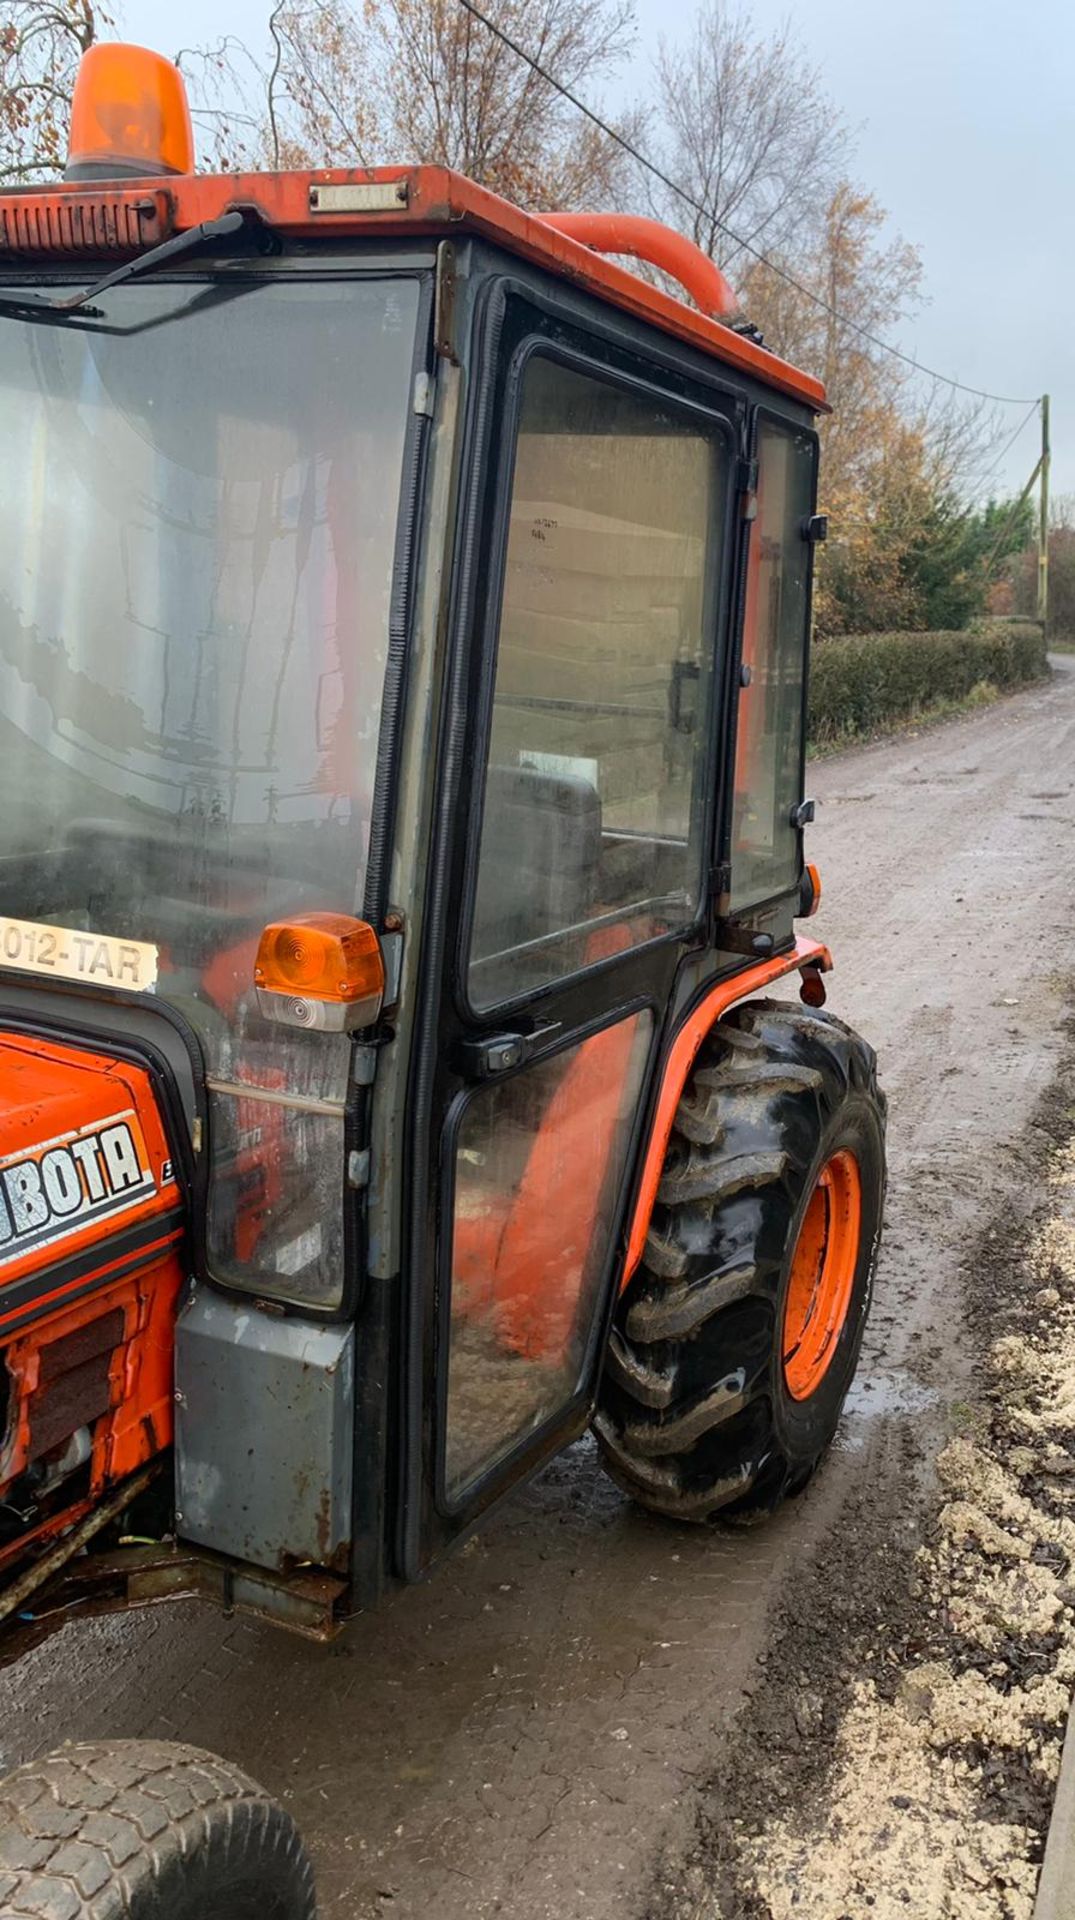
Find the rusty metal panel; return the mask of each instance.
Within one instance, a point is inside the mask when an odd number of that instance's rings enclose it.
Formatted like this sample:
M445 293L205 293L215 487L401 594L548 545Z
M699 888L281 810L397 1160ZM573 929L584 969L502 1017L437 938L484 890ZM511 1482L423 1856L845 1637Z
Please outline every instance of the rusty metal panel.
M306 1561L338 1572L347 1568L351 1521L354 1370L354 1329L280 1316L200 1287L194 1291L179 1317L176 1338L176 1430L177 1528L180 1538L265 1568L286 1570Z
M57 253L132 253L166 238L172 230L173 203L167 191L143 192L135 200L128 195L85 194L80 196L42 191L11 196L0 203L0 251L16 254Z
M28 1456L32 1462L49 1453L81 1428L88 1428L109 1409L112 1397L111 1378L112 1353L105 1350L60 1375L51 1383L31 1396L28 1409L30 1434ZM88 1456L90 1443L87 1435L86 1450Z

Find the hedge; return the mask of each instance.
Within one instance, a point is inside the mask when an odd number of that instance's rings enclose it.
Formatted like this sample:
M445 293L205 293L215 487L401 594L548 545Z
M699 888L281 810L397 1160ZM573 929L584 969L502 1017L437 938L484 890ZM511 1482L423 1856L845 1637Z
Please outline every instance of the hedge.
M1027 620L997 620L966 631L898 632L829 638L814 643L810 664L810 738L820 744L879 731L977 697L1030 684L1047 674L1045 637L1038 622Z

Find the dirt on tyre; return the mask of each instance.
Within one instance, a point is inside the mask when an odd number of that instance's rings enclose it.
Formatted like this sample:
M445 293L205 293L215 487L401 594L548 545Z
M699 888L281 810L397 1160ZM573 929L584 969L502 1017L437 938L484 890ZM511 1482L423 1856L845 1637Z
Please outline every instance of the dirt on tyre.
M317 1920L313 1869L291 1816L242 1772L217 1756L172 1743L128 1742L73 1745L22 1767L0 1782L0 1920Z
M871 1297L885 1191L885 1106L872 1049L840 1020L816 1011L763 1000L734 1008L704 1042L677 1111L643 1259L617 1306L594 1423L605 1464L615 1481L641 1504L668 1516L694 1522L764 1513L807 1483L832 1440L857 1363Z

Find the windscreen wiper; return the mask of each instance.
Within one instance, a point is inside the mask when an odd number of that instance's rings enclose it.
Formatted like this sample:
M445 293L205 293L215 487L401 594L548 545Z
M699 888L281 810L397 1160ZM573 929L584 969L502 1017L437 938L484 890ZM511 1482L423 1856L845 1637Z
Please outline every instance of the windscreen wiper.
M98 296L123 282L143 274L206 242L212 242L234 234L246 224L247 216L241 210L232 210L215 219L205 221L127 261L89 287L69 296L57 298L29 290L24 293L6 292L0 296L0 313L26 319L34 318L103 317L102 310L91 304Z

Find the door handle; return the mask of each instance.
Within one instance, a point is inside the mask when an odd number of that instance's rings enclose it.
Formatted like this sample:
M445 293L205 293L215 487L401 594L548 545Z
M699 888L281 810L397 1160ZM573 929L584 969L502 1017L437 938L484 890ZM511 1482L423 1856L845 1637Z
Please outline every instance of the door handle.
M552 1022L535 1027L530 1033L502 1032L461 1042L456 1050L457 1064L468 1079L487 1080L522 1066L562 1030L562 1022Z

